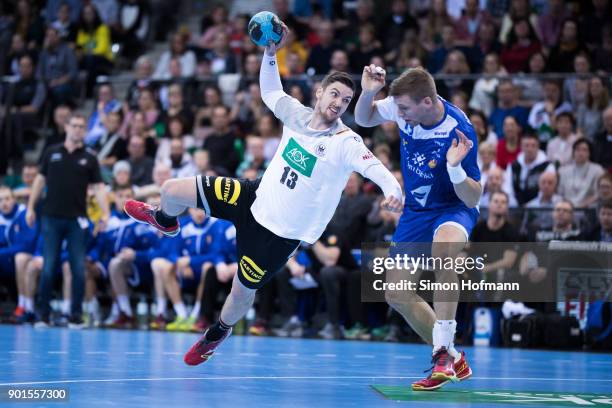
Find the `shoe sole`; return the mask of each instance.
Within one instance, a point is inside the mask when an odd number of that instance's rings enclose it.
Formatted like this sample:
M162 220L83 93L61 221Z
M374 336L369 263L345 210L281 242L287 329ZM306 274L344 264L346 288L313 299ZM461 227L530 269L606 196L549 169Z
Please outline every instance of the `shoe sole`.
M450 376L448 374L444 373L432 373L431 378L433 380L444 381L459 382L459 381L456 375Z
M428 387L418 386L412 385L412 390L415 391L433 391L438 389L445 385L449 381L444 381L437 385L432 387Z
M124 207L124 212L133 220L139 223L152 226L153 227L158 231L165 235L169 237L176 237L180 232L180 227L174 232L171 233L163 231L156 226L146 221L143 221L136 218L129 214Z

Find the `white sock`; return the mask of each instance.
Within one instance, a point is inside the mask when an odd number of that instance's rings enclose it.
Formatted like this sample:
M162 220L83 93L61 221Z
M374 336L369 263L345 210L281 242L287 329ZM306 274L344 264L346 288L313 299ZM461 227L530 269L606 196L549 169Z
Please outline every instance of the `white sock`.
M185 306L183 302L178 303L173 305L174 310L176 313L178 318L183 319L185 319L187 316L187 312Z
M25 308L25 296L21 295L18 295L18 307Z
M163 297L158 297L156 303L156 315L164 315L167 309L167 299Z
M69 315L70 314L71 304L71 300L69 299L64 299L62 302L61 309L61 313L65 315Z
M119 309L125 313L126 315L131 317L133 315L131 306L127 295L119 295L118 294L117 299L119 305Z
M197 319L199 315L201 307L201 303L200 301L196 301L191 312L190 317L193 318Z
M119 310L120 312L119 306L117 302L118 301L114 301L112 305L110 315L114 317L117 317L119 314Z
M89 305L89 312L94 314L98 312L99 312L99 303L96 297L95 296L90 300Z
M454 339L456 328L456 320L436 320L433 330L433 353L437 352L440 348L444 347L450 352L451 346L454 350Z
M34 311L33 298L24 296L24 307L27 313L28 312L32 312Z

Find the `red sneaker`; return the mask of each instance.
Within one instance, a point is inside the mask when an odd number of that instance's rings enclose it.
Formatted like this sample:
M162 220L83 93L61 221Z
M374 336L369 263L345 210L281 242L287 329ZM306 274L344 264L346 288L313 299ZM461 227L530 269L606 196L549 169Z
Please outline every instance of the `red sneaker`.
M177 218L176 224L170 227L164 227L157 223L155 216L155 212L159 210L155 207L139 201L133 200L127 200L124 206L124 209L127 215L139 222L149 224L166 235L172 237L178 235L180 231L180 226Z
M456 373L454 369L454 358L450 356L447 350L444 347L440 349L433 355L432 360L433 365L432 371L431 378L435 380L449 380L455 382L457 381Z
M155 330L165 330L166 324L165 317L161 314L157 315L155 319L150 323L150 329Z
M432 379L432 375L430 375L426 378L412 383L412 389L415 391L432 391L437 389L445 385L450 380L436 380ZM472 371L467 362L465 356L465 352L462 351L460 359L454 363L454 368L458 381L462 381L468 379L472 375Z
M255 323L254 325L249 328L249 333L250 335L259 336L264 336L268 335L269 331L266 323L264 320L260 320L258 319Z
M13 317L16 318L18 318L24 315L25 311L25 310L23 307L17 306L13 313Z
M232 331L230 327L218 341L208 341L206 338L208 328L202 337L194 344L184 356L184 362L188 365L195 366L207 361L214 353L216 349L223 341L229 337Z
M112 328L123 329L134 329L136 326L135 318L132 315L131 317L127 315L123 312L120 312L120 313L116 320L110 324L111 329Z

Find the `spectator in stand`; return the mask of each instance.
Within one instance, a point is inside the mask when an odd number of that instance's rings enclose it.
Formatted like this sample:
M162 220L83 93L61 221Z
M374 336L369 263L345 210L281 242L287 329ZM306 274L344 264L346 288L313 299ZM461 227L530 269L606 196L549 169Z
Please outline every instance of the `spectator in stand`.
M573 64L573 70L575 74L570 77L565 78L563 88L564 99L568 101L573 106L578 108L586 103L591 69L589 58L586 52L581 52L574 57Z
M404 34L403 40L398 44L401 44L385 55L385 59L390 63L394 62L397 72L401 72L409 68L417 66L422 66L424 61L426 60L426 51L419 42L417 32L416 30L407 30Z
M386 52L385 57L385 61L389 63L397 59L397 52L398 44L402 47L406 42L406 33L411 32L412 36L416 36L419 30L419 26L417 20L409 13L407 1L401 0L392 0L390 8L390 13L383 19L378 28L378 33L377 37L382 43L383 47ZM412 44L416 46L419 42L414 37Z
M551 227L545 227L541 225L535 225L532 229L528 231L527 240L530 242L549 242L553 240L567 241L568 240L577 240L582 234L579 228L574 228L574 207L570 201L562 199L554 205L552 216L553 222Z
M143 136L133 135L129 138L128 147L129 159L128 159L131 169L131 181L133 185L140 186L146 185L152 183L152 172L154 165L154 160L150 157L146 155L146 143Z
M489 122L498 138L502 138L504 134L503 128L504 126L504 121L507 116L513 116L521 129L526 129L528 124L529 110L518 103L518 91L514 84L510 80L502 79L499 84L496 91L497 95L497 106L493 111L489 119Z
M513 82L520 90L521 97L519 103L524 106L531 108L536 103L544 99L544 89L542 81L538 78L520 77L514 77ZM541 52L536 52L529 59L529 66L528 73L533 74L546 74L547 64L545 55Z
M247 91L245 92L241 92L236 95L235 102L230 113L230 120L238 126L242 133L248 133L254 126L262 115L268 111L268 110L262 100L259 83L251 83Z
M597 200L594 207L599 208L603 202L612 199L612 173L607 172L603 174L598 180L597 185Z
M334 216L329 224L333 231L342 231L350 248L360 248L365 236L367 224L367 216L370 211L372 204L372 199L362 192L363 180L357 173L353 173L348 180Z
M565 6L565 2L562 0L548 0L548 10L543 14L539 14L537 27L540 39L541 39L543 47L550 49L556 45L561 31L562 24L569 15Z
M572 72L574 58L577 54L586 50L584 46L578 30L578 21L571 19L567 19L563 23L559 38L555 46L550 50L549 63L558 72Z
M528 202L525 206L526 210L523 220L523 225L522 230L526 232L538 226L545 229L552 228L553 220L551 211L554 206L563 199L556 191L558 183L558 178L556 172L545 171L540 176L538 182L538 193L537 197Z
M44 146L41 152L44 152L49 146L60 143L65 139L65 128L72 113L72 109L66 105L58 105L53 111L53 123L51 128L46 137Z
M35 69L33 60L28 54L24 54L19 60L19 79L12 86L11 100L4 98L0 102L11 109L9 114L4 117L0 131L2 135L3 145L0 154L0 174L5 174L9 159L14 159L16 170L20 167L24 152L24 137L27 132L34 132L38 128L46 96L45 85L34 76Z
M209 155L207 150L199 149L193 153L194 164L196 167L198 174L208 175L210 170L211 172Z
M12 34L10 47L4 55L5 61L4 71L6 75L12 75L19 76L19 61L22 56L28 54L32 59L32 61L37 61L38 51L35 49L28 49L24 39L20 34L16 33Z
M46 29L45 45L40 55L38 65L37 77L44 81L47 87L52 105L54 107L60 104L71 103L75 95L74 82L77 78L78 72L77 60L73 50L66 44L62 40L57 30L51 26Z
M279 73L284 78L291 76L292 72L290 68L292 64L290 61L291 58L296 58L293 64L298 66L300 73L303 72L303 69L308 57L308 50L298 39L297 35L290 26L287 34L286 45L277 51L277 57ZM258 58L256 66L257 66L257 76L261 65ZM258 81L258 76L254 78L256 83Z
M467 105L467 99L467 95L471 95L474 84L473 80L467 79L455 79L446 79L438 82L438 92L442 97L450 99L452 95L463 91L466 95L466 100L464 105ZM464 53L459 50L452 50L447 56L443 68L442 66L441 74L452 75L466 75L470 74L470 68L468 64ZM462 109L467 111L467 106Z
M456 24L456 28L457 42L462 45L466 46L470 46L474 45L479 27L482 22L491 18L488 12L485 10L480 9L478 0L466 0L462 15L459 18Z
M545 172L555 172L555 166L549 162L545 153L539 149L539 141L535 135L527 133L521 139L521 152L517 157L506 169L505 182L507 183L504 189L511 197L514 196L521 207L536 197L538 193L538 184L540 175Z
M124 160L128 158L127 145L127 139L119 133L122 121L122 111L112 111L107 114L104 121L104 132L94 147L98 154L97 156L100 163L103 179L108 181L112 167L118 160Z
M129 86L126 95L126 99L129 109L136 110L138 106L138 99L142 90L151 86L153 69L153 65L149 57L145 56L141 56L136 61L134 65L134 74L135 78Z
M71 44L75 44L77 37L77 24L70 19L71 12L71 8L69 3L62 3L59 8L56 15L57 19L50 24L57 29L60 35L65 42Z
M440 34L441 34L445 26L454 26L455 23L452 17L447 13L446 0L434 0L430 2L430 7L423 19L420 22L420 37L419 39L424 48L429 51L434 50L441 42Z
M438 73L443 67L449 53L456 48L454 27L451 23L442 27L440 43L427 55L427 69L432 73Z
M486 141L478 144L478 164L481 174L481 185L486 185L489 172L495 168L499 168L496 163L496 149L495 145Z
M507 74L506 70L501 66L498 55L494 53L490 53L485 56L484 63L483 76L476 81L474 87L469 103L469 107L483 112L488 117L493 111L494 107L495 91L499 83L499 77Z
M118 160L112 167L112 181L110 184L111 190L119 186L123 186L131 184L131 167L128 161L124 160Z
M507 197L509 201L508 203L509 207L514 208L518 207L518 204L514 198L507 195L507 194L503 189L506 184L505 179L505 171L498 167L494 167L489 171L486 184L483 187L483 194L479 203L481 210L481 217L486 219L486 216L491 197L495 192L503 192Z
M180 62L182 77L192 77L195 75L196 67L196 58L194 52L187 49L185 37L179 33L175 33L171 36L169 50L164 52L161 56L158 62L153 75L153 79L167 79L171 77L170 70L170 61L174 58L178 58Z
M157 162L153 169L153 183L135 188L135 197L139 200L147 200L156 196L159 196L161 192L161 188L164 182L172 178L172 170L168 164L161 162ZM118 185L124 185L127 183L115 183Z
M257 54L251 53L253 54L248 54L243 57L243 63L240 80L238 88L238 92L247 90L249 85L253 83L258 83L259 73L261 62ZM279 70L280 72L280 60L278 60ZM284 46L281 50L285 50Z
M484 142L488 142L494 146L494 152L498 141L498 137L492 130L488 128L485 114L483 112L476 110L472 110L469 116L470 121L473 126L477 136L479 144Z
M482 21L478 29L475 45L472 49L472 51L475 55L473 59L480 60L484 59L484 56L490 53L494 53L498 55L502 52L502 44L498 41L496 27L493 21L489 20Z
M524 19L532 28L537 26L538 18L536 14L532 12L530 5L530 0L511 0L509 8L503 17L499 34L499 41L504 44L508 43L512 34L512 30L516 27L517 22Z
M160 118L160 114L154 92L151 88L145 88L140 91L138 102L138 109L129 111L126 116L120 132L125 135L129 135L128 129L134 126L134 118L137 112L138 113L142 114L144 118L144 122L147 128L154 128L158 123ZM151 129L154 130L152 136L157 135L157 129Z
M173 141L177 140L181 141L182 145L188 152L196 149L195 140L191 135L186 132L183 120L180 116L172 116L169 120L164 137L159 142L156 153L156 162L168 162L170 159L171 145Z
M511 73L524 72L528 67L527 63L530 56L541 50L541 45L531 24L527 19L522 18L515 21L507 42L501 54L501 61L507 71Z
M167 96L167 101L168 103L164 110L162 110L159 121L163 123L167 131L171 118L180 118L183 125L183 130L186 134L190 134L193 130L194 116L192 110L188 108L184 101L184 91L180 84L174 83L168 87Z
M571 112L563 112L556 116L555 123L555 128L557 135L547 144L547 154L548 158L557 168L571 163L572 157L572 147L578 136L575 132L575 127L576 123L574 117Z
M305 65L307 73L311 73L317 75L323 75L329 72L331 57L333 53L338 47L335 42L333 24L329 21L323 21L318 24L317 33L319 43L312 47L310 51Z
M172 178L182 178L194 176L197 174L195 165L194 165L192 156L186 151L184 139L172 139L170 142L170 149L169 156L165 162L170 165L172 172Z
M98 95L94 110L88 119L87 132L85 139L85 143L87 146L94 147L99 146L99 140L106 132L105 124L107 115L111 112L121 110L122 107L121 102L115 99L112 84L108 83L104 83L99 86L97 92ZM84 10L88 8L85 6Z
M562 167L559 170L560 183L559 186L559 194L572 203L575 208L586 208L592 205L597 199L596 190L596 186L598 179L604 172L603 168L598 164L594 163L589 159L593 156L593 150L592 143L583 138L577 140L574 144L572 150L573 163Z
M592 2L593 8L582 17L582 25L580 30L587 46L591 51L601 45L603 27L611 21L612 21L612 8L609 1L601 0L593 0Z
M113 36L122 46L121 53L127 58L131 60L142 53L149 35L151 22L149 2L142 0L120 0L119 5L118 16L117 20L118 24L114 27Z
M262 176L268 165L268 161L264 155L264 141L261 137L255 136L248 136L246 139L247 148L244 159L237 169L236 172L237 177L241 177L246 169L255 169L258 174L258 178Z
M237 73L239 65L235 55L230 48L229 37L227 33L220 31L215 36L211 50L207 52L205 57L210 65L211 73L214 75L229 73Z
M594 161L598 163L609 171L612 167L612 106L608 106L603 112L603 131L596 135L594 143L595 148Z
M259 120L256 126L256 133L264 139L264 156L267 161L271 160L276 152L281 139L279 132L279 124L276 118L270 113L265 113Z
M218 33L222 32L228 35L231 35L232 28L228 18L228 11L225 5L221 4L216 4L212 9L210 16L205 16L204 19L209 20L207 26L204 27L202 36L198 39L196 45L205 49L210 49Z
M496 161L498 166L505 170L507 166L517 158L521 150L520 139L521 139L522 129L514 116L507 116L504 121L503 132L500 136L504 136L498 141L497 146Z
M375 56L382 56L384 52L381 43L376 37L376 31L374 25L370 23L367 23L359 27L359 39L356 47L350 54L350 62L351 72L358 73L362 72L364 66L369 65L371 58Z
M544 81L544 100L537 103L531 109L528 120L529 126L534 129L540 141L542 147L545 148L547 144L553 135L553 127L556 116L563 112L572 112L572 106L567 102L562 100L562 86L560 82L556 80L549 79Z
M609 94L609 89L608 80L600 76L593 76L588 81L588 89L585 103L579 106L577 112L577 119L578 127L582 132L583 136L592 141L594 141L596 137L603 129L603 113L605 109L611 105Z
M597 47L596 49L592 51L593 59L593 67L601 73L606 72L612 72L612 24L608 23L602 30L602 43L601 47Z
M598 212L598 225L582 237L585 241L595 241L612 243L612 199L609 199L601 203Z
M39 48L42 44L44 36L45 24L36 6L36 3L25 0L18 0L16 3L14 22L15 32L19 34L24 38L28 48L33 49ZM53 14L49 14L49 16L53 16L57 15L57 10L54 10Z
M87 71L86 89L88 98L93 94L93 90L96 83L96 78L101 75L107 75L112 72L114 56L111 49L111 34L108 26L101 21L97 10L94 5L89 4L82 8L76 43L80 69Z
M224 105L214 107L211 119L213 131L204 141L203 148L209 151L211 166L215 168L222 168L226 175L234 174L235 171L240 161L238 154L235 147L237 136L231 128L230 123L229 111Z
M195 107L196 109L196 113L194 125L194 135L198 141L202 141L210 134L214 131L212 124L212 118L213 112L216 107L224 106L223 103L220 89L215 85L209 85L204 88L203 96L204 96L202 104Z

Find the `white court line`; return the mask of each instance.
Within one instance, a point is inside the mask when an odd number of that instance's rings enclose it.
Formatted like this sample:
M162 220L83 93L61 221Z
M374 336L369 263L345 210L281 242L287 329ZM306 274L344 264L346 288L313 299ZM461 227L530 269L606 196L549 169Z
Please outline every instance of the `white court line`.
M69 352L65 351L48 351L48 354L66 354Z
M567 359L553 359L550 361L554 362L561 363L576 363L576 361Z
M335 354L317 354L314 356L318 357L327 358L334 358L338 356Z
M180 355L184 353L179 352L164 352L161 354L166 355Z
M364 354L357 354L353 357L358 358L375 358L375 356L374 355Z
M125 352L126 355L143 355L146 353L142 352Z
M108 354L108 352L106 351L87 351L89 352L85 352L85 354L92 355L99 355Z
M299 355L296 353L277 353L277 356L282 357L296 357Z
M422 379L422 376L262 376L226 376L224 377L179 377L157 378L130 378L108 379L93 379L71 380L20 382L8 383L0 383L0 386L8 386L52 384L104 383L123 382L146 382L169 381L203 380L208 381L229 381L252 380L385 380ZM490 380L507 381L542 381L553 382L557 381L564 382L568 381L575 382L579 381L598 382L612 382L612 379L588 378L559 378L519 377L471 377L471 380L481 380L486 381Z
M598 361L593 361L592 364L605 365L612 365L612 361L606 361L596 360Z
M242 352L244 353L239 353L240 356L245 356L249 357L258 356L260 355L260 353L256 353Z
M398 359L402 359L411 360L415 358L414 356L406 356L402 355L398 355L393 358Z
M30 351L9 351L10 354L30 354Z

